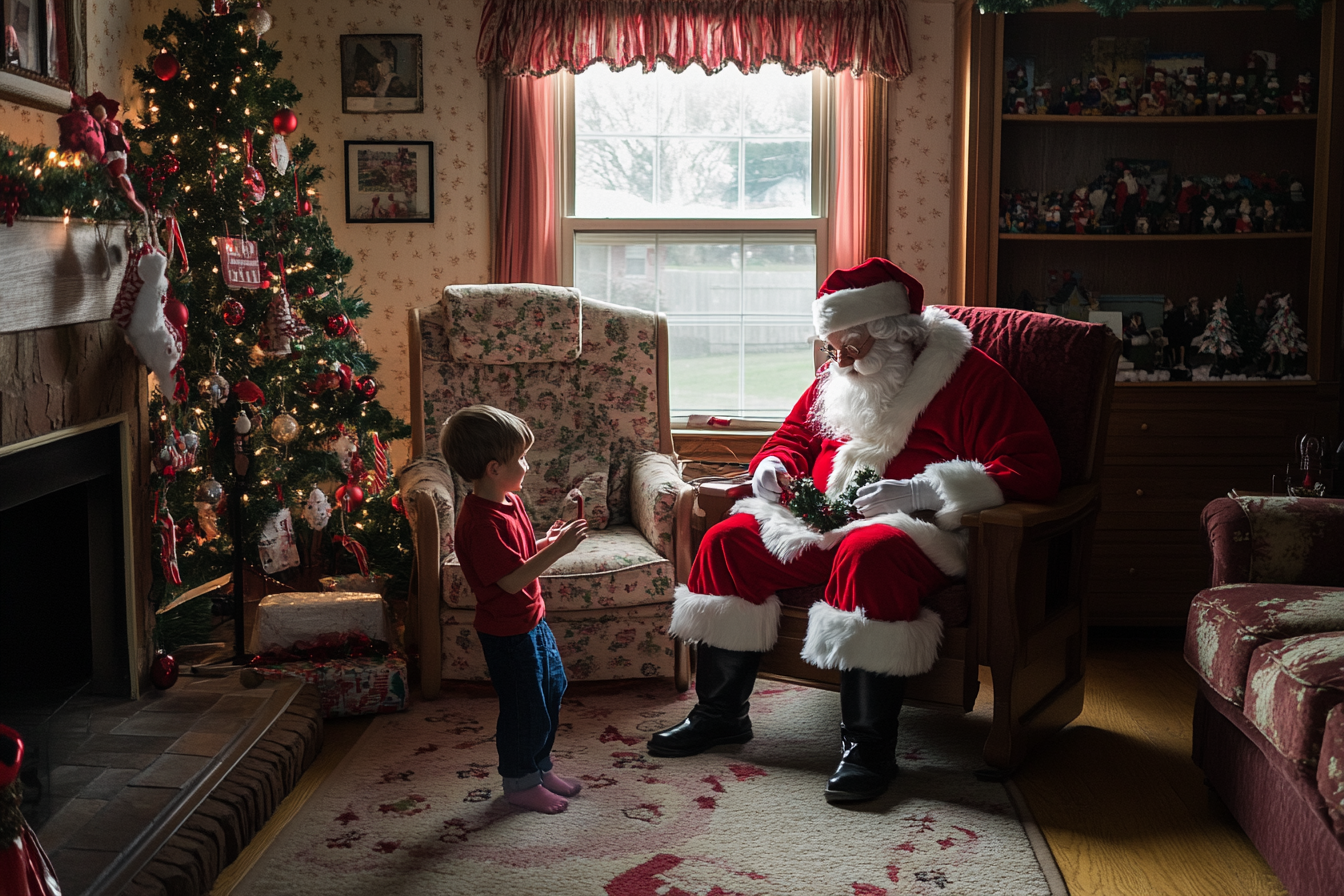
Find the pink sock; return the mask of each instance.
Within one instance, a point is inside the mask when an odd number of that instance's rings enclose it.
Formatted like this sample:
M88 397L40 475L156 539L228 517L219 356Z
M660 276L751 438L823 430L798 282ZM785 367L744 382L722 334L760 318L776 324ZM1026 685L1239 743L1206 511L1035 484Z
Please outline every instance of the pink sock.
M568 805L568 801L539 784L531 788L505 795L506 800L509 804L519 808L550 814L555 814L565 811Z
M581 782L577 779L558 776L553 770L544 773L542 779L541 786L555 794L565 797L572 797L578 794L582 788Z

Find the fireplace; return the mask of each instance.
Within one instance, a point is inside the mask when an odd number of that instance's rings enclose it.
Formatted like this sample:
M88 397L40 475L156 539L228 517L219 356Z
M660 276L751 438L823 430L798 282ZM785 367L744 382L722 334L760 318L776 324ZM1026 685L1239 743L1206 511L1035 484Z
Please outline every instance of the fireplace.
M76 695L99 695L123 699L138 698L137 649L128 515L129 461L127 423L124 417L68 429L0 449L0 682L0 720L19 731L25 740L25 813L36 825L51 811L50 769L61 762L59 742L63 707Z

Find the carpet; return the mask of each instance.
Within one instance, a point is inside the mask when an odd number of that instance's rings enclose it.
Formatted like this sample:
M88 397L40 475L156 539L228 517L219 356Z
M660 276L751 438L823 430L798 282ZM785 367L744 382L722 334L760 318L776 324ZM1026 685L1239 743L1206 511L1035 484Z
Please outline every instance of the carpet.
M497 705L489 685L453 684L435 700L415 702L406 713L379 717L233 892L235 896L274 896L397 893L461 896L540 894L572 896L870 896L893 894L1064 896L1068 892L1043 840L1010 787L974 778L989 719L984 712L965 716L907 707L902 714L899 775L884 798L848 809L827 805L821 791L838 758L839 695L785 684L759 681L752 702L755 740L682 760L651 757L643 749L649 734L680 720L694 703L693 692L678 696L666 680L573 684L564 702L554 755L557 772L582 779L585 787L563 814L548 816L515 810L503 801L492 739Z

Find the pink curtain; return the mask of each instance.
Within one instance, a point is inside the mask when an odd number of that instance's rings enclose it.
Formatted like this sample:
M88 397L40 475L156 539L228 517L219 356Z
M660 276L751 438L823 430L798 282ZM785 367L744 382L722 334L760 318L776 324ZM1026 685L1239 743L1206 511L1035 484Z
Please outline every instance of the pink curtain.
M548 75L564 69L577 74L597 62L618 70L640 62L647 68L660 59L678 72L695 62L711 73L731 62L751 73L767 62L778 62L788 73L801 74L819 66L832 74L843 71L901 80L910 70L910 46L901 3L896 0L486 0L477 50L477 64L480 71L507 75Z
M829 267L833 270L851 267L871 257L886 257L887 166L886 153L886 82L871 76L856 78L846 72L835 76L835 172L829 217L828 246Z
M554 82L551 78L511 77L504 80L499 96L501 116L498 160L494 180L499 186L493 256L493 281L501 283L531 283L559 285L557 241L556 138Z

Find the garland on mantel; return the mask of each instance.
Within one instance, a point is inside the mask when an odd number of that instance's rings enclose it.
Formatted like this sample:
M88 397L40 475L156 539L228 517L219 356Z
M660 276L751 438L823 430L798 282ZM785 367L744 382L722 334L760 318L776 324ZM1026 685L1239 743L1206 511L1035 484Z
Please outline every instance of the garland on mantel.
M119 192L110 186L102 164L90 164L87 159L76 154L60 153L47 146L21 144L0 133L0 218L10 225L16 216L110 221L127 219L131 215Z
M1139 8L1155 9L1173 7L1208 7L1219 8L1227 6L1257 7L1266 9L1295 7L1300 18L1307 18L1318 10L1320 0L1291 0L1285 3L1262 0L1078 0L1085 6L1106 17L1119 17ZM983 13L1017 13L1058 5L1070 0L981 0L979 7Z

